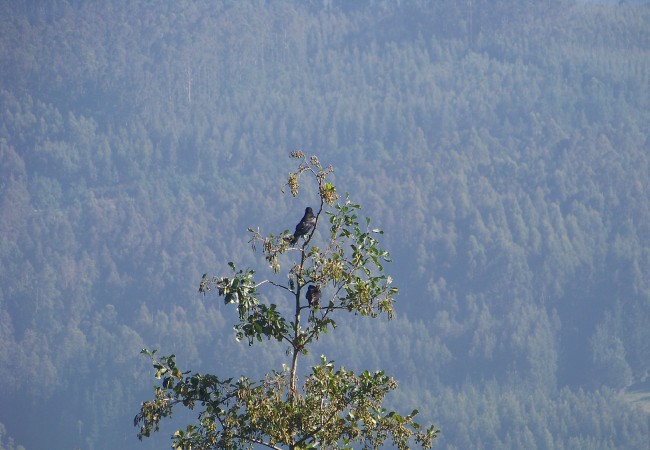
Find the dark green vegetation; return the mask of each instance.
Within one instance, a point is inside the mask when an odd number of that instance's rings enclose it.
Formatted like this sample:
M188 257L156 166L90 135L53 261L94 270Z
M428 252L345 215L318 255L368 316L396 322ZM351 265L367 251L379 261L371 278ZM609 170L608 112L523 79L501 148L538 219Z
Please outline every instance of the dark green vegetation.
M245 238L246 227L282 230L293 227L306 206L276 194L288 151L299 147L336 166L335 184L350 192L385 233L381 242L392 254L391 273L400 289L393 323L364 320L338 324L337 333L321 339L312 354L340 355L335 362L351 369L384 369L401 383L390 401L398 410L420 409L420 420L443 429L435 449L502 449L648 449L648 416L623 390L644 380L650 369L650 7L580 5L560 0L541 1L403 2L283 2L261 2L41 2L6 1L0 4L0 415L0 447L12 447L8 436L28 448L139 449L167 447L169 434L139 443L131 420L142 399L151 396L149 362L138 354L143 346L179 355L178 365L216 374L261 374L278 363L273 341L251 348L233 342L233 312L195 292L203 272L224 273L231 258L241 267L260 265Z

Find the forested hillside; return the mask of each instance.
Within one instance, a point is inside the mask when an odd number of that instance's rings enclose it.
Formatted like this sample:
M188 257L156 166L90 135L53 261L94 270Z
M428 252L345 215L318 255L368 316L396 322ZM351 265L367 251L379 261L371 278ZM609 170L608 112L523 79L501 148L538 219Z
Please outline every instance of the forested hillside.
M62 0L49 2L7 1L0 3L0 449L80 448L93 450L167 448L168 433L139 443L132 421L153 383L148 361L138 354L143 346L176 354L180 364L222 375L255 374L281 365L284 348L271 343L252 350L233 339L231 310L196 293L203 272L217 273L233 258L239 266L264 265L251 251L245 229L258 226L279 232L293 226L306 207L280 192L290 151L298 148L334 166L337 189L350 195L385 233L382 244L395 260L385 268L400 289L394 322L349 321L336 335L320 341L314 356L324 353L350 368L383 368L401 383L391 402L403 409L418 407L423 420L443 429L434 449L649 449L649 408L640 399L650 390L650 25L649 4L603 5L570 1L335 1L167 2Z

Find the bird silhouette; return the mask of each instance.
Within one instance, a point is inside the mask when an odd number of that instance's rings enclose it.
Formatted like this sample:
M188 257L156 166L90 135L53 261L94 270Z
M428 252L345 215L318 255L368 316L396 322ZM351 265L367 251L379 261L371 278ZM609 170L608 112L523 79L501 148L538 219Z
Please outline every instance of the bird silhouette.
M296 225L294 233L290 241L291 245L295 245L297 242L300 236L303 236L309 233L314 227L316 222L316 218L311 207L306 207L304 215L300 222Z
M319 287L313 285L309 285L307 290L306 297L308 301L310 307L315 307L319 306L320 296L321 298L321 292Z

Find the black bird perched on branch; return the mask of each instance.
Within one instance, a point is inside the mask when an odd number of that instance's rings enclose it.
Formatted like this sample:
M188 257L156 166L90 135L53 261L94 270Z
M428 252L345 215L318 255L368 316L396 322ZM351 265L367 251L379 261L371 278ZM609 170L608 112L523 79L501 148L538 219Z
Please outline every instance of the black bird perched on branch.
M310 307L315 307L319 306L319 301L321 296L321 292L319 287L313 285L309 285L307 290L306 297L308 301Z
M309 233L314 227L316 222L316 218L311 207L307 207L304 215L300 222L296 226L293 236L290 241L291 245L295 245L297 242L300 236L303 236Z

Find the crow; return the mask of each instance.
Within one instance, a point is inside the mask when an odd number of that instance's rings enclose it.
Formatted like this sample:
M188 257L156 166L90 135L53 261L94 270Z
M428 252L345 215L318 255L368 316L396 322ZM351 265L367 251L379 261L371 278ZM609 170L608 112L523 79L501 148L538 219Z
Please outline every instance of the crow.
M319 306L319 301L321 296L321 292L319 287L313 285L309 285L307 290L306 297L308 301L310 307L315 307Z
M290 241L291 245L295 245L297 242L300 236L303 236L307 234L312 230L315 225L316 221L316 217L314 216L313 211L311 207L307 207L304 215L300 222L296 226L293 236Z

